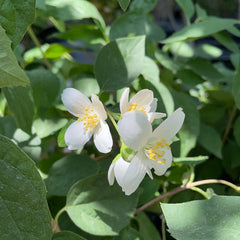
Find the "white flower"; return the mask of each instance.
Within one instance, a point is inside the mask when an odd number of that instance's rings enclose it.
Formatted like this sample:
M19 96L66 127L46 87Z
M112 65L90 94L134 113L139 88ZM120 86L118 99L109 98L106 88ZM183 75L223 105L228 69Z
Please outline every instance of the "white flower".
M96 95L92 95L91 101L83 94L79 91L75 89L71 88L66 88L61 95L63 103L68 111L73 115L79 119L70 125L66 131L64 138L66 144L70 150L75 150L80 148L84 146L90 139L93 135L94 139L94 143L96 147L99 151L103 153L107 153L111 151L113 143L111 134L108 126L106 122L107 116L106 112L102 103Z
M152 91L148 89L144 89L135 94L129 101L129 88L126 88L122 94L120 100L120 110L122 115L130 111L135 111L133 110L141 111L147 115L149 121L151 122L155 119L157 118L161 118L166 116L167 115L163 113L159 113L155 112L157 108L157 99L153 97L153 93Z
M172 155L170 147L171 142L171 138L175 136L182 126L185 116L185 115L180 107L169 117L165 120L152 132L152 127L145 114L140 111L131 112L124 114L122 119L118 123L119 132L125 144L135 151L136 153L131 162L126 162L123 158L119 158L116 162L112 163L109 169L108 176L109 184L112 185L115 177L118 183L122 188L126 195L129 195L135 191L143 179L146 173L152 178L151 170L153 167L155 175L162 176L171 165L172 159Z

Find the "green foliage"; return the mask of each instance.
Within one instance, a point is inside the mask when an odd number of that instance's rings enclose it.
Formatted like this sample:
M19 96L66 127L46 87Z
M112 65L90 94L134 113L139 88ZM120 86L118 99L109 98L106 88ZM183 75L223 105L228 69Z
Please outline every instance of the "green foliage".
M67 198L66 210L68 214L74 223L83 230L94 235L116 235L128 224L131 217L132 217L137 204L138 194L136 193L130 196L124 196L120 188L116 185L109 187L109 184L107 183L106 174L101 174L82 180L75 183L68 193ZM93 224L88 224L91 222Z
M52 234L51 227L51 220L47 205L45 188L40 176L32 160L25 154L11 141L5 137L0 136L0 163L1 161L0 179L1 195L0 208L1 216L5 216L0 221L1 226L0 231L0 240L9 239L18 239L20 238L28 240L38 239L43 240L51 239Z
M4 29L3 29L0 24L0 53L1 51L0 60L0 75L1 73L0 87L4 87L16 85L28 85L29 81L23 71L19 66L15 57L11 49L11 43L6 34L5 33Z
M222 240L230 238L233 239L238 239L239 233L239 224L240 216L237 210L239 207L239 197L215 196L209 200L197 201L193 201L184 203L174 204L161 204L165 217L166 215L167 224L169 228L169 231L175 239L180 240L190 240L195 239L204 240L217 239Z
M126 12L126 8L127 9L130 2L130 0L118 0L119 4L124 12L125 10Z
M76 234L72 232L67 231L63 231L55 234L54 235L52 239L53 240L85 240L85 238L83 238Z
M2 1L1 3L0 18L0 25L5 29L8 36L11 40L13 44L13 48L15 48L22 39L26 31L28 26L33 23L35 16L35 0L8 0L6 1ZM0 36L2 36L2 33L0 33Z
M100 86L100 89L107 91L113 90L117 90L124 87L129 85L140 73L143 65L144 59L144 51L145 39L144 35L139 37L125 38L118 39L110 43L103 47L98 55L95 65L95 70L96 78ZM136 61L138 63L136 66Z
M32 125L34 112L33 99L32 95L31 90L29 87L25 87L19 86L17 87L11 87L5 88L4 87L3 92L6 98L10 109L13 114L14 117L19 128L23 130L28 133L31 133L31 129Z

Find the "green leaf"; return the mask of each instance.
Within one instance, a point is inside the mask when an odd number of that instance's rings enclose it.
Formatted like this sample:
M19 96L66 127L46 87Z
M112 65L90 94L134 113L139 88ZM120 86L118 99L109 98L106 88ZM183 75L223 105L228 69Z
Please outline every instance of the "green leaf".
M240 56L238 56L238 64L234 77L232 85L232 93L236 104L238 109L240 109L240 60L239 62Z
M133 11L138 11L146 14L147 13L153 10L155 7L158 1L159 0L134 0L130 6L130 10Z
M29 87L25 87L19 86L17 87L13 87L3 88L3 92L7 100L9 108L10 108L11 112L12 112L17 124L17 126L26 132L31 134L31 131L34 113L34 105L31 90Z
M128 86L133 80L137 78L141 71L143 66L145 51L145 36L138 36L140 37L126 38L118 39L108 44L102 48L96 60L95 68L95 72L96 78L100 86L101 90L110 91L119 89Z
M0 83L0 88L4 87L16 85L29 85L29 81L23 71L19 66L17 62L16 58L11 49L11 43L9 39L6 35L4 29L0 26L0 76L1 74Z
M222 141L220 136L218 132L213 128L205 124L201 123L200 129L200 133L198 139L199 143L207 150L211 153L218 157L218 158L222 158L221 147L222 149Z
M0 16L0 25L5 29L8 36L12 41L13 43L13 47L14 49L17 45L22 39L26 31L28 26L31 25L34 20L35 16L35 0L4 0L6 1L1 1ZM0 37L1 35L3 33L0 33Z
M196 39L205 37L209 35L211 35L220 31L225 30L234 25L235 24L240 23L236 20L232 19L223 19L215 17L209 17L202 20L204 21L194 23L186 27L175 33L173 33L170 37L160 42L165 44L170 43L181 41L190 41Z
M191 240L195 239L202 240L214 240L212 239L224 240L228 239L235 240L239 240L240 230L240 214L238 210L240 207L240 197L232 196L214 196L208 200L200 200L176 204L161 204L162 209L166 219L169 231L173 237L177 240Z
M97 163L92 160L88 155L82 154L80 155L73 155L67 156L55 162L50 169L48 177L45 182L48 192L53 195L59 196L63 196L67 195L67 193L72 185L79 180L83 179L91 175L92 175L96 174L97 170Z
M79 235L69 231L60 231L62 232L55 233L53 236L52 240L86 240L86 239L80 236Z
M79 74L73 78L73 88L77 89L83 93L85 95L89 97L93 94L99 94L100 90L97 80L91 75L89 74Z
M238 145L240 146L240 116L238 116L234 123L233 129L233 133L235 138Z
M110 39L113 40L120 38L131 36L137 36L146 35L146 39L149 40L158 41L162 40L165 36L165 34L163 30L152 21L145 15L141 12L137 12L133 11L135 12L128 12L124 14L115 20L112 25L110 31Z
M55 117L49 118L48 117L44 118L39 118L34 121L33 124L34 129L35 129L37 134L40 138L44 138L53 134L60 129L65 126L68 120L63 118L58 118L56 115Z
M13 239L36 240L50 240L52 235L51 222L51 217L48 208L46 198L46 191L43 183L33 161L24 153L10 140L0 135L0 190L1 188L0 197L0 213L2 217L0 220L0 240Z
M107 174L102 174L100 175L94 176L77 182L68 192L66 210L72 220L78 227L87 232L94 235L118 235L121 229L128 225L137 205L138 195L136 192L130 196L125 196L118 185L110 186L107 181Z
M152 82L157 82L155 83L159 82L159 76L160 78L159 74L160 74L158 66L152 59L146 56L144 59L144 63L141 73L145 79L146 79Z
M139 225L139 231L140 235L143 239L144 240L161 240L159 233L153 224L149 219L145 213L144 212L140 212L137 216L136 219Z
M79 1L71 0L45 0L46 7L48 15L51 16L55 17L55 18L63 21L74 20L78 20L88 18L92 18L98 22L102 30L103 29L105 28L105 23L102 17L97 9L91 2L83 0L77 0Z
M185 65L196 73L202 78L207 81L211 82L215 82L219 83L219 80L224 79L224 76L219 72L217 68L215 68L211 62L203 59L197 58L193 58L185 63Z
M67 146L65 142L64 136L67 129L72 123L76 121L76 119L71 119L71 120L66 123L66 124L61 130L58 135L57 142L58 142L58 146L61 147L65 147Z
M237 43L231 38L227 32L223 31L222 32L216 33L213 35L214 38L225 47L234 53L235 53L239 52L239 48Z
M51 106L53 104L57 97L59 93L60 89L60 82L56 75L51 72L47 70L41 69L34 69L36 70L27 71L26 73L30 80L33 92L34 101L37 106L39 107L43 107L47 108Z
M166 68L170 70L174 73L178 72L182 67L183 67L181 62L175 61L170 58L167 54L159 50L155 52L155 56L158 62Z
M193 15L194 15L195 10L194 5L192 1L193 0L176 0L177 4L180 6L186 17L188 24L190 24L190 20Z
M120 232L120 236L114 237L113 236L112 240L143 240L143 239L138 231L137 232L134 228L128 227L124 229Z
M195 53L194 51L196 57L198 57L208 59L216 58L220 57L223 53L223 51L219 48L209 44L200 44L202 45L198 45L195 49Z
M64 54L67 54L71 52L72 51L68 48L62 45L58 44L51 44L47 49L44 54L45 57L49 59L53 59L55 60L60 58L63 57Z
M183 109L184 114L185 112L185 119L182 127L179 133L179 135L181 143L180 152L180 156L183 157L187 156L187 155L191 149L195 147L198 135L199 134L200 124L199 114L194 101L192 97L183 93L178 92L174 92L173 95L175 102L176 106L184 108Z
M194 165L194 166L204 162L205 161L210 157L207 156L199 156L195 157L186 157L178 158L174 158L174 162L177 163L181 163L190 165Z
M130 1L131 0L118 0L118 2L123 11L126 11L127 7L128 8Z

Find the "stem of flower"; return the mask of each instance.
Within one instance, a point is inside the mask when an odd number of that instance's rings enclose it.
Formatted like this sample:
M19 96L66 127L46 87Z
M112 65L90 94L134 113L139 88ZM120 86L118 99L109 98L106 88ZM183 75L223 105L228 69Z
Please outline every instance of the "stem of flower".
M53 232L55 232L57 227L59 227L58 221L60 216L67 208L66 206L64 207L60 210L59 211L56 215L54 220L56 224L55 225L54 230L53 228Z
M50 71L52 67L51 66L51 65L45 56L44 52L42 50L41 45L38 39L30 26L29 26L27 30L28 33L30 37L34 43L39 49L42 55L44 63L45 63L46 66Z
M224 180L212 179L206 179L208 180L195 181L197 182L190 183L185 186L177 188L158 197L145 204L136 210L134 215L136 215L140 212L144 210L157 202L161 201L161 200L170 196L172 196L178 193L186 190L191 189L194 187L207 184L216 184L214 183L226 185L232 188L236 191L240 193L240 186L235 185L232 183ZM192 190L197 190L195 189L194 189Z
M107 111L107 115L108 115L111 121L115 128L119 135L117 124L113 117L112 116L110 111Z

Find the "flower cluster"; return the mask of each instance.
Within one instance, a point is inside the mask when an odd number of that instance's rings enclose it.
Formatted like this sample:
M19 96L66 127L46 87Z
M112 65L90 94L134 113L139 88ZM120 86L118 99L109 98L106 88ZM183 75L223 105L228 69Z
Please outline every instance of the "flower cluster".
M167 115L163 113L156 112L157 106L157 99L154 98L151 90L145 89L141 90L129 100L129 87L123 93L120 100L120 104L121 120L119 120L117 125L119 134L123 142L122 147L129 149L131 153L128 157L120 153L110 166L108 173L108 181L111 186L114 182L115 178L118 183L122 188L126 195L132 194L137 188L147 173L151 179L153 178L151 169L154 169L154 173L159 176L163 175L170 166L172 161L171 144L171 140L177 133L180 129L183 123L185 115L180 107L170 116L165 120L154 130L152 128L152 121L157 118L161 118ZM68 88L63 91L62 100L67 110L77 118L77 121L70 125L65 134L65 142L70 150L78 149L86 144L93 134L95 144L99 152L106 153L111 151L113 143L109 128L106 122L107 115L103 105L96 95L92 95L91 101L84 95L80 92L72 88Z

